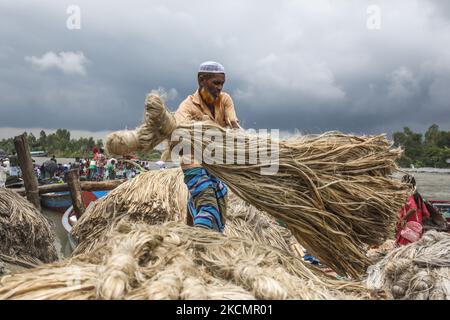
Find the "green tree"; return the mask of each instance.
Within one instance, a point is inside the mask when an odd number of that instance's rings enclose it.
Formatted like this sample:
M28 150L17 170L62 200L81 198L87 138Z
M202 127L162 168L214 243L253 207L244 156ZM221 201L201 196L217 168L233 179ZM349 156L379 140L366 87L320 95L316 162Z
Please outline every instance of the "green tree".
M442 137L440 129L439 131L439 126L435 124L434 124L429 127L425 134L425 142L424 140L425 145L434 146L442 146Z
M446 162L450 157L450 132L442 131L440 130L438 125L434 124L428 128L423 137L421 133L415 133L407 127L403 128L403 132L396 132L393 134L394 146L398 146L404 148L404 155L398 160L398 164L403 167L408 167L412 164L418 167L423 166L445 168L450 167L450 164Z
M401 147L404 149L404 153L402 157L399 162L400 165L410 166L411 164L415 164L415 161L420 159L423 152L422 134L418 133L414 133L409 127L405 127L403 132L395 132L393 135L394 142L394 146Z

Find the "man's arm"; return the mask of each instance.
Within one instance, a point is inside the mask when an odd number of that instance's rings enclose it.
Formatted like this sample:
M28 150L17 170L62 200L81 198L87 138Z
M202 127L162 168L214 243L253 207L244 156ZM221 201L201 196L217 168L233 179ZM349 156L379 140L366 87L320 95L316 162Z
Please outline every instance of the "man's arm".
M225 111L225 117L226 123L235 129L241 128L240 124L239 126L239 121L236 115L236 114L232 97L225 93L223 95L223 100Z

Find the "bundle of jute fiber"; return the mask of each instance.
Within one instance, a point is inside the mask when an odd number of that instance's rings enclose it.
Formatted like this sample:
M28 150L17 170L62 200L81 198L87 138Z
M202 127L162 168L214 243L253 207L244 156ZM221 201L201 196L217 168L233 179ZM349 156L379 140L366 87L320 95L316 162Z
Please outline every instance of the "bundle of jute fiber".
M193 149L193 155L203 155L206 150L211 157L195 157L211 173L222 180L239 196L257 208L285 222L298 241L326 264L341 274L356 277L361 276L370 263L364 252L368 245L379 245L393 233L396 220L396 213L407 196L407 186L389 177L397 168L395 161L401 155L401 150L391 148L390 142L382 135L377 136L361 137L332 132L316 136L300 137L284 141L279 141L239 131L226 130L212 123L179 124L174 132L176 137L182 137L183 147L188 143L186 150ZM161 111L161 102L156 97L147 101L146 108L156 112L147 112L147 115L164 119L169 117L167 110ZM275 161L277 170L270 174L261 174L263 168L272 167ZM146 145L156 145L165 138L160 135L153 135L161 139ZM179 141L172 140L172 148L179 148ZM273 150L267 150L267 146L276 146ZM244 162L237 160L243 155ZM164 120L161 125L169 121Z
M172 133L176 126L175 120L173 116L166 108L162 100L157 94L150 94L146 96L145 107L144 121L136 130L124 130L111 133L107 136L105 146L106 152L112 156L119 156L128 154L140 150L150 150L160 143Z
M433 230L425 233L419 241L395 249L390 252L380 261L375 265L370 267L368 271L367 285L369 288L376 289L382 288L390 292L395 299L440 300L450 300L450 235L446 233L441 233Z
M369 298L369 291L359 283L335 280L318 273L299 259L287 254L282 250L261 245L248 240L227 237L217 232L173 222L160 225L134 224L120 223L110 237L104 244L88 254L79 255L59 263L48 265L7 276L0 279L0 299L209 299L348 299Z
M9 262L20 261L33 265L56 261L58 257L57 251L55 245L55 238L48 220L29 202L14 191L4 188L0 188L0 255Z
M272 159L257 158L256 164L235 162L225 164L203 161L203 165L209 172L223 181L238 195L254 206L285 222L298 241L307 248L309 252L342 275L357 277L362 274L370 264L365 254L366 246L380 244L393 233L396 220L396 214L407 195L407 190L404 185L388 176L396 167L395 161L400 154L400 150L392 150L384 136L364 137L349 136L338 133L328 133L317 136L299 137L294 140L261 142L260 138L240 132L228 132L235 142L233 147L235 154L258 155L265 152L257 149L259 145L278 143L278 169L274 175L262 174L260 169L270 167ZM209 124L205 124L200 128L195 125L182 127L192 133L194 146L200 146L202 152L211 143L201 138L205 132L212 129L227 134L225 130ZM214 148L218 155L228 153L227 146Z
M396 220L396 213L407 197L407 186L389 176L397 169L395 161L401 155L401 150L391 148L390 142L382 135L377 136L361 137L332 132L316 136L300 137L284 141L278 141L239 131L229 131L211 123L178 124L174 133L177 138L182 137L183 146L191 140L186 150L193 149L193 155L205 155L205 149L212 156L207 159L196 157L210 173L224 181L236 194L257 208L270 214L286 223L298 241L323 262L343 275L359 277L371 263L364 252L368 245L379 245L393 233ZM153 98L146 100L147 130L161 131L155 121L149 122L150 117L161 119L161 125L171 122L168 110L162 110L163 102L155 96L149 95ZM278 170L270 174L261 174L263 168L271 167L275 162ZM152 136L159 139L146 145L156 145L167 137L158 134ZM172 147L181 149L179 141L172 141ZM212 160L226 158L226 164ZM271 154L277 157L265 156Z
M108 236L119 222L124 219L134 222L144 222L151 225L171 221L186 221L188 191L183 181L183 172L178 168L163 170L154 170L142 173L121 185L90 205L71 231L72 236L77 240L78 244L74 252L76 254L88 252L100 241Z
M119 222L125 219L129 222L144 222L150 224L158 224L168 221L186 222L188 190L183 180L183 172L178 168L146 172L125 183L88 207L86 211L73 229L72 234L78 242L74 254L90 252L99 243L105 240ZM298 253L291 247L297 242L288 230L278 225L275 219L258 210L230 192L228 198L226 224L224 233L228 236L233 236L256 241L263 244L272 245L284 249L293 254Z

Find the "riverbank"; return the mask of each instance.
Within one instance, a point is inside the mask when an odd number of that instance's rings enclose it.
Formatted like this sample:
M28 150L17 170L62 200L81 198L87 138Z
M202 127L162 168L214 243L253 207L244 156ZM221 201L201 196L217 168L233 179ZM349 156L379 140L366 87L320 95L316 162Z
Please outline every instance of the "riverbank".
M423 168L401 168L401 170L410 173L433 173L446 174L450 174L450 169L438 168L425 167Z
M450 200L450 170L446 169L441 169L438 171L420 171L423 169L435 169L433 168L423 168L419 169L401 169L405 172L412 175L416 179L417 189L423 197L427 200ZM400 172L394 176L401 177L402 173ZM446 170L442 172L440 170Z

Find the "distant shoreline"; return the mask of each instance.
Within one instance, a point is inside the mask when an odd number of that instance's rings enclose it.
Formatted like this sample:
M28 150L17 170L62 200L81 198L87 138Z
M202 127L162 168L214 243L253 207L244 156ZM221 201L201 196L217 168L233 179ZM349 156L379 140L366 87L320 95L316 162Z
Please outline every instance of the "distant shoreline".
M423 168L400 168L401 171L409 172L422 173L433 173L446 174L450 174L450 169L444 168L437 168L425 167Z

